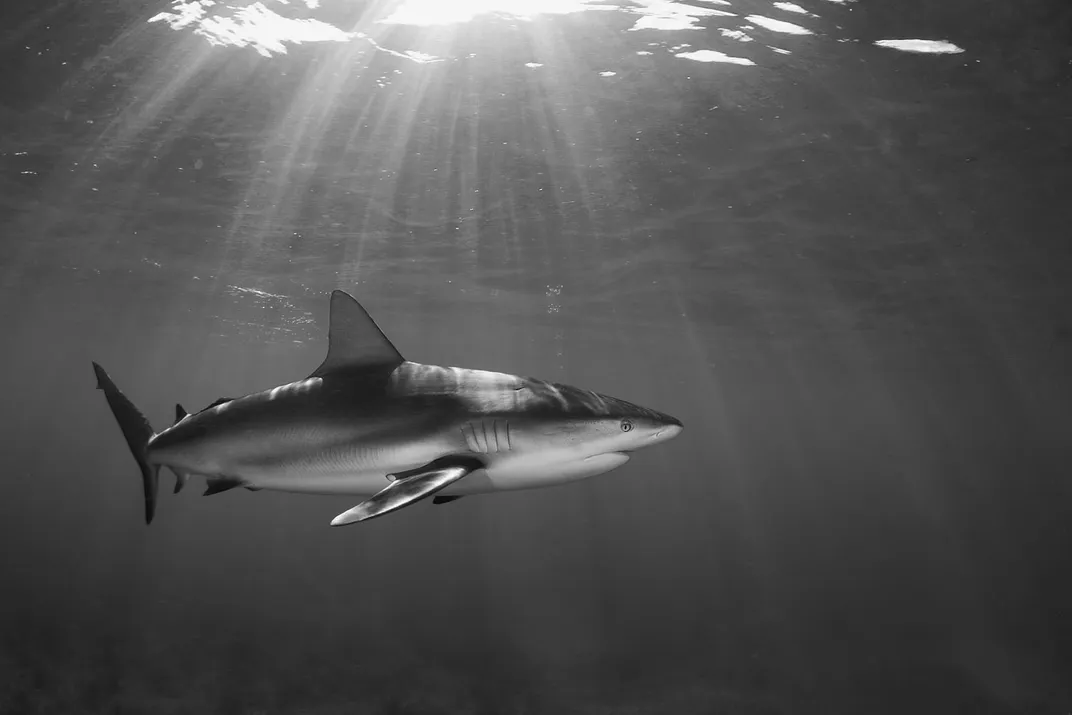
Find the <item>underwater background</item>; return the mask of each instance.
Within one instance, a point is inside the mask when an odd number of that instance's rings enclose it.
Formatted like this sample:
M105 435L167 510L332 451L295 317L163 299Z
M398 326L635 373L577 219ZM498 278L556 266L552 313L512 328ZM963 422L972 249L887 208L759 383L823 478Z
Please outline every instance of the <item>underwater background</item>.
M11 0L0 11L0 539L0 713L343 714L1068 713L1072 708L1072 138L1072 5L1059 1L673 0L171 2ZM144 525L139 473L91 373L98 360L159 430L172 422L175 401L191 408L305 377L325 356L328 295L338 287L355 295L407 359L529 375L596 390L675 415L685 432L609 474L556 488L419 504L370 523L333 530L327 523L355 499L235 490L203 499L197 482L175 497L166 478L154 524Z

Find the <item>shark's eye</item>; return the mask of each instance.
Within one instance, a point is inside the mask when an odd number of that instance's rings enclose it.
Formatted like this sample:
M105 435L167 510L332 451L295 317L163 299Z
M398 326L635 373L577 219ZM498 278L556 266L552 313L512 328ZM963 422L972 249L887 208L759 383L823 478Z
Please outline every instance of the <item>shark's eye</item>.
M632 430L634 426L632 422L626 419L623 419L620 424L621 430L624 432L628 432Z

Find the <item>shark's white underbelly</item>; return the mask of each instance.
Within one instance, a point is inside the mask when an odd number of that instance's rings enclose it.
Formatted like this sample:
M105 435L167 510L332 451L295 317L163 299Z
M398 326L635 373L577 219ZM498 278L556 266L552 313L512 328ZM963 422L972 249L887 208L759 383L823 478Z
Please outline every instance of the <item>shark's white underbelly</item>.
M627 454L613 453L584 457L511 454L505 456L474 453L476 457L485 459L488 467L473 472L443 490L442 495L466 495L543 487L577 480L603 473L624 464L629 458ZM417 468L449 453L412 454L407 450L396 453L390 464L362 465L347 469L327 464L304 470L268 470L241 476L249 486L270 490L324 494L372 495L390 484L387 474Z

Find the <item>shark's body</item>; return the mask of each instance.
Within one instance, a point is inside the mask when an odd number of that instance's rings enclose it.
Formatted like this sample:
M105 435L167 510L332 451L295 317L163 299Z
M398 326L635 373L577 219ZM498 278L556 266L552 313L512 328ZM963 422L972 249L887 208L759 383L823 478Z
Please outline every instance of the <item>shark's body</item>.
M548 486L600 474L626 463L632 450L669 439L681 431L681 423L667 415L586 390L508 374L420 364L404 360L358 303L347 294L337 290L332 296L328 357L308 379L235 399L224 399L191 416L178 407L176 424L158 434L95 363L98 380L142 470L146 499L146 520L151 521L155 508L159 466L167 466L178 475L177 491L191 474L208 477L210 494L236 486L280 491L374 496L336 518L334 525L375 517L437 493L437 503L470 494Z

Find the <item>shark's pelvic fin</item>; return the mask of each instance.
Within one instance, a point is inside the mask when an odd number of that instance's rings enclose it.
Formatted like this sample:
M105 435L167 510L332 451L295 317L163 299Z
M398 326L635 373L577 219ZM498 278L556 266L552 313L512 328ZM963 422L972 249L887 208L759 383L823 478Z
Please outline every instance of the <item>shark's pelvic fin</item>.
M369 519L386 514L430 496L474 471L483 468L484 464L476 458L465 456L446 456L421 467L392 475L394 478L387 487L360 504L334 518L331 523L332 526L339 526Z
M456 495L448 496L438 495L433 498L433 504L438 505L442 504L449 503L463 497L460 495Z
M238 487L244 486L244 482L238 479L231 477L208 477L206 490L203 492L203 496L207 496L217 494Z
M93 366L98 383L96 388L104 391L106 399L137 462L142 475L146 524L151 523L154 516L159 482L159 465L152 465L148 462L147 451L148 443L154 432L146 418L116 386L101 366L94 362Z
M405 360L360 304L350 295L337 289L331 296L330 307L329 346L327 356L311 377L322 377L328 373L366 368L394 368Z
M182 491L186 484L190 475L181 471L174 467L170 467L176 478L175 486L172 493L177 494ZM174 424L177 424L187 417L189 413L178 402L175 406L175 420Z
M176 481L173 493L178 494L183 489L187 482L190 475L175 468L170 468L176 477Z

